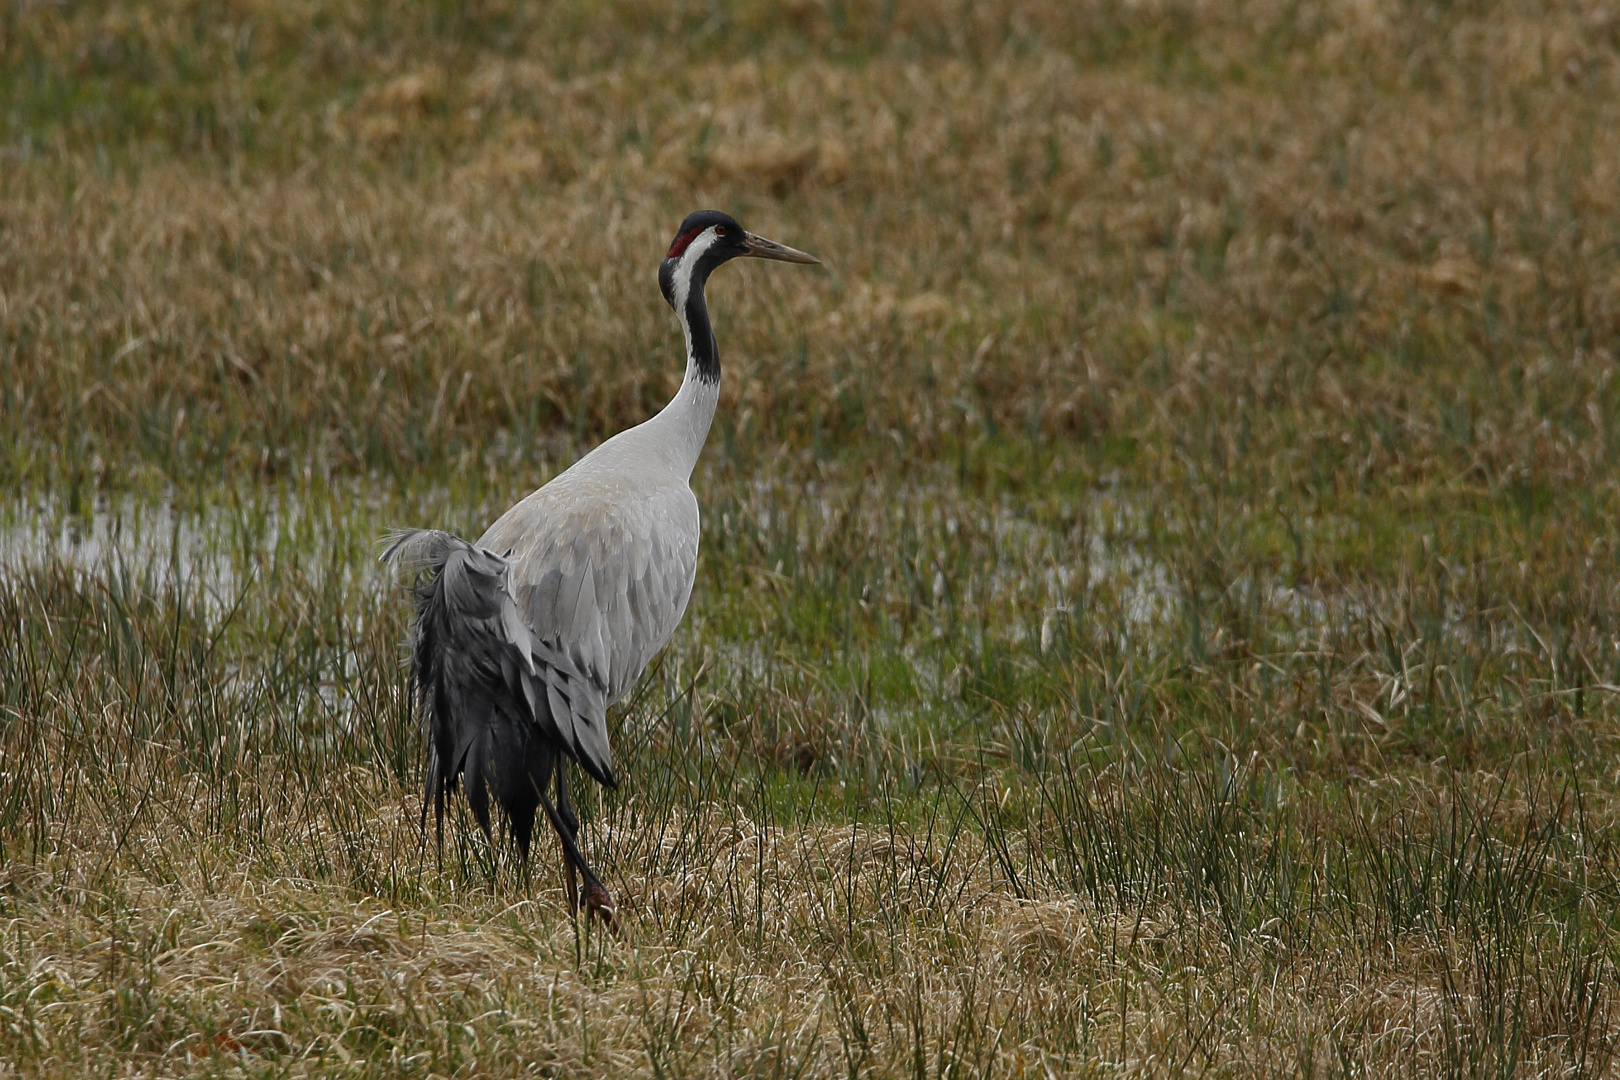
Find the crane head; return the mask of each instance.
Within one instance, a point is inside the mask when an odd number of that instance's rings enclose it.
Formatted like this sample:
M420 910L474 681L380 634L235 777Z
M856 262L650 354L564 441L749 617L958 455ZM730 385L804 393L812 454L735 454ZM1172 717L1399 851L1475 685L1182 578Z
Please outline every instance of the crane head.
M719 211L705 210L690 214L683 220L660 267L660 287L667 302L678 308L683 304L694 282L701 284L714 269L733 258L750 257L805 264L819 264L819 260L811 255L745 231L735 219Z

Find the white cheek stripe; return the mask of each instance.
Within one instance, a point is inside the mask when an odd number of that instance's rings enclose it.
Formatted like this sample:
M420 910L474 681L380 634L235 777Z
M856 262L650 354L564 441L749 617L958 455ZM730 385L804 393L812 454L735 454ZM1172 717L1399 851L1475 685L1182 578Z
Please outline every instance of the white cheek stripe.
M689 295L692 276L696 265L703 255L717 241L716 228L712 225L691 242L682 256L673 275L673 289L675 296L675 308L684 323L686 306Z

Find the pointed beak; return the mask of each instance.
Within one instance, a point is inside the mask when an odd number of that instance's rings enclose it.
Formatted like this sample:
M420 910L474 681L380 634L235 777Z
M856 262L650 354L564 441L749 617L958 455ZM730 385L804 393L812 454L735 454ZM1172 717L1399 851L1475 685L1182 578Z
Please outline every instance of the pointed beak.
M745 244L744 255L793 263L820 265L820 260L809 254L750 233L745 233Z

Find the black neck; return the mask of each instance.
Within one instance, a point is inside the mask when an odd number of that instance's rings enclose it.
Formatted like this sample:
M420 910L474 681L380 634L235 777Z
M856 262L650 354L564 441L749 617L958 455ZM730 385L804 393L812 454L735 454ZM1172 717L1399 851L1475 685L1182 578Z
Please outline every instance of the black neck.
M707 310L702 280L695 278L685 307L684 318L690 344L690 359L695 365L698 377L707 383L718 383L721 376L721 368L716 341Z
M695 367L698 378L710 384L718 383L721 375L717 344L707 310L704 290L709 274L724 260L719 258L704 258L691 267L690 281L684 306L676 310L687 334L690 362ZM676 273L680 266L679 259L666 259L660 268L660 287L667 301L674 307L678 300L675 287Z

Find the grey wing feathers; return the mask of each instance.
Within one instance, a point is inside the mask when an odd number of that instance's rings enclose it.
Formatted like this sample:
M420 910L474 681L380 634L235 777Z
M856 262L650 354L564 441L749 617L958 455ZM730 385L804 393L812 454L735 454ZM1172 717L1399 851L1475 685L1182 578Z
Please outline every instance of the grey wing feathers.
M487 831L489 787L508 812L523 849L551 766L552 745L571 755L592 776L608 786L615 784L606 732L604 694L553 640L536 640L512 596L508 560L443 531L415 530L393 534L382 559L419 575L416 622L411 641L411 678L432 737L427 789L441 823L445 797L464 776L470 805Z
M506 551L513 568L513 594L531 631L546 636L554 648L564 651L576 670L605 691L604 706L615 703L630 689L655 654L666 644L684 614L696 571L698 524L696 503L688 489L611 507L609 511L587 506L570 513L568 508L522 502L484 535L484 546Z
M543 730L547 730L592 777L608 787L616 787L606 720L607 705L603 691L554 640L537 642L534 653L538 676L526 680L536 718Z

